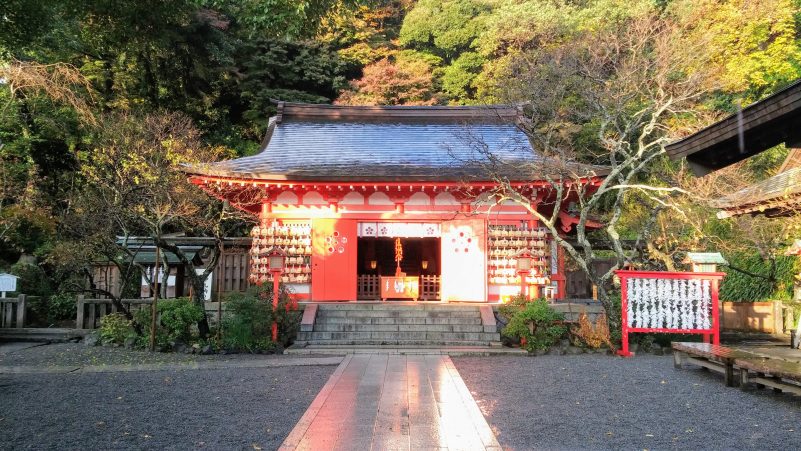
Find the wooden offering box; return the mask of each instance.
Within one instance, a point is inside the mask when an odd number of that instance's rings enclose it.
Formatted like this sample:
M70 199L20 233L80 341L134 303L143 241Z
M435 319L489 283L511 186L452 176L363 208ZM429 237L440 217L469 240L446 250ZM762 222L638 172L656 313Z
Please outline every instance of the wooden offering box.
M384 302L388 299L412 299L416 301L419 299L419 277L390 277L382 276L380 279L380 286L381 298Z

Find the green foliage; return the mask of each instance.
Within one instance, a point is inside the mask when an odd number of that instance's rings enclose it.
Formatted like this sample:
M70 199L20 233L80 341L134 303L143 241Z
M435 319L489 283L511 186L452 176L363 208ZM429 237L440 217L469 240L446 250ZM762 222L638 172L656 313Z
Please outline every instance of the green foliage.
M40 266L24 263L17 263L11 267L9 272L19 277L17 281L17 292L32 296L49 297L52 293L52 289L49 278L44 270Z
M724 256L731 263L730 267L725 266L721 269L727 274L720 287L720 299L724 301L743 302L754 302L772 300L786 300L792 298L794 276L801 271L801 266L796 256L777 256L772 260L765 260L755 253L739 253ZM735 268L759 275L764 277L755 277L735 269Z
M746 160L746 165L756 179L763 179L773 175L777 172L788 155L789 150L782 144L760 153Z
M55 293L47 299L47 320L50 325L62 320L75 319L76 313L76 298L73 293Z
M135 311L133 315L134 319L134 322L140 326L142 334L136 337L136 346L145 349L149 348L149 343L151 331L152 330L151 325L152 312L149 305ZM170 340L168 335L166 329L157 323L155 337L155 345L157 349L168 349L170 345Z
M132 324L122 313L113 313L103 317L100 322L99 334L103 343L116 344L123 344L124 340L132 333Z
M452 64L443 70L441 80L442 88L451 98L460 99L469 99L473 98L475 94L475 90L472 84L478 73L480 73L486 60L480 54L473 52L465 52L458 57Z
M311 41L294 42L260 39L249 43L243 47L238 57L242 62L244 77L240 87L245 109L242 117L249 122L248 129L252 139L260 139L269 117L276 112L272 99L311 103L328 103L337 96L338 92L347 86L346 74L350 67L329 46Z
M618 345L621 343L622 337L622 302L621 293L616 291L608 294L610 305L611 303L611 312L607 311L607 317L609 325L610 340L613 344Z
M527 350L547 349L557 343L560 338L564 336L568 328L562 324L564 317L561 313L557 312L549 305L545 299L538 299L527 303L512 315L507 325L502 332L507 337L525 338ZM520 305L520 299L514 302L514 308Z
M160 323L163 327L168 339L172 341L179 341L188 342L191 338L190 327L202 319L205 314L204 309L194 303L188 298L178 298L176 299L160 301L158 304L158 310L160 314Z
M262 351L272 349L279 344L283 346L288 346L296 335L299 328L300 318L300 312L289 307L290 303L289 294L283 287L279 293L279 305L273 312L272 303L272 286L265 285L261 287L254 287L244 293L236 293L229 295L226 304L226 311L222 324L222 346L226 349L249 352ZM278 343L272 343L271 338L271 326L274 317L278 326Z
M205 313L203 309L195 304L188 298L178 298L176 299L160 300L157 304L158 315L159 319L156 326L156 346L160 349L167 349L174 343L179 343L189 344L197 340L197 330L193 335L193 326L204 317ZM141 327L142 335L137 337L137 347L148 348L152 321L152 316L150 305L135 311L133 315L136 323Z
M406 16L400 31L399 40L400 44L421 50L427 50L447 58L453 58L472 47L473 41L483 32L485 15L490 9L488 2L479 0L420 0Z

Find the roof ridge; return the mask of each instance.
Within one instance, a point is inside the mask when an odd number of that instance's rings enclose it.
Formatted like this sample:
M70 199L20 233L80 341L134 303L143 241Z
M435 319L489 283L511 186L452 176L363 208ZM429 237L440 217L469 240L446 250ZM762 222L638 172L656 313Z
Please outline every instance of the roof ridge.
M325 118L332 119L365 118L376 119L391 118L396 119L400 118L451 119L501 119L514 120L520 116L520 110L518 105L466 105L450 106L434 105L430 106L414 105L392 105L388 106L319 104L284 102L277 100L272 101L281 106L280 116L282 120L289 117L308 118Z

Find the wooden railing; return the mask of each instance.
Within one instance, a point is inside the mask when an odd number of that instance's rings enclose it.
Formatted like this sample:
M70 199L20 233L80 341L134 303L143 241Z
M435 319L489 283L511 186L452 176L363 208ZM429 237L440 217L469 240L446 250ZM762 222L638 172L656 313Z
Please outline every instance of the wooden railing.
M379 275L359 275L357 281L357 300L376 300L380 298Z
M110 299L87 299L83 296L79 294L76 304L76 328L81 329L94 329L100 327L100 320L107 315L119 311ZM152 298L142 298L140 299L122 299L121 301L124 307L132 313L141 309L149 309L152 302ZM210 322L215 323L217 320L218 306L218 302L205 302L204 308ZM224 301L220 309L224 313L226 309ZM170 299L163 299L158 302L172 300Z
M22 294L14 298L0 298L0 327L5 328L24 328L26 320L26 295Z
M440 300L440 276L434 275L424 275L420 277L420 300Z
M113 303L111 299L86 299L83 295L79 295L76 302L77 315L76 316L76 329L94 329L99 327L101 318L111 313L115 313L119 310ZM150 306L152 298L145 298L143 299L122 299L121 301L124 307L132 312Z

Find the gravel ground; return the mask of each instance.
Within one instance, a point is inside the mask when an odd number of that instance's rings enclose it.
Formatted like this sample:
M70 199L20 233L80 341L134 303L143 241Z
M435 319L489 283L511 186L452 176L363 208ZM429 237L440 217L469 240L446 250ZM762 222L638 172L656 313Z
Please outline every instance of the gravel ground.
M497 436L504 449L772 449L780 450L801 449L801 398L756 388L746 392L724 386L721 376L688 365L682 370L673 369L672 357L645 355L627 359L598 355L507 357L456 357L452 359Z
M24 366L32 365L41 366L77 366L100 365L141 364L174 363L206 361L230 361L252 359L268 359L281 358L281 356L247 354L207 355L151 352L140 350L129 350L118 347L88 347L81 343L57 343L32 347L5 353L0 344L0 366Z
M193 449L226 450L231 449L276 449L292 429L337 366L290 367L247 369L162 371L78 374L0 375L0 450L41 449L174 449L178 450Z

